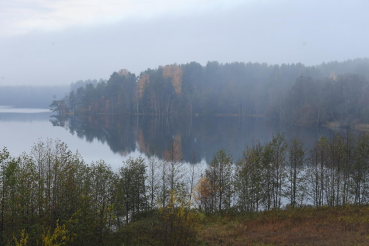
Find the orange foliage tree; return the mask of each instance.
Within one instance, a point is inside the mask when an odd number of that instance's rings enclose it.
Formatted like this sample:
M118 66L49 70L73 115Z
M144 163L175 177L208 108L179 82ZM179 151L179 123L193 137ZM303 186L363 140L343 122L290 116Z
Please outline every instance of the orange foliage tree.
M166 78L171 78L171 81L177 95L180 94L181 94L182 86L182 79L183 71L181 67L176 64L172 64L174 65L166 65L163 69L163 77Z
M149 74L143 74L140 78L138 82L138 87L139 97L142 98L145 85L150 83L150 79Z

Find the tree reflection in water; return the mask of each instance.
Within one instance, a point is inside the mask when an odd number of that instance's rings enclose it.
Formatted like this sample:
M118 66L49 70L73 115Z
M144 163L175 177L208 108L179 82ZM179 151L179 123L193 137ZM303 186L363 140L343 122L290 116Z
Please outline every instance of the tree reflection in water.
M112 115L92 116L82 116L66 115L64 116L53 116L51 121L54 126L64 127L72 134L91 142L95 139L105 144L108 144L112 152L119 153L124 156L128 155L136 150L149 157L155 154L161 158L165 155L165 151L174 143L179 146L184 161L191 162L191 156L195 153L199 156L199 160L210 162L217 151L221 149L228 150L235 160L241 157L246 145L251 146L259 141L263 143L271 140L273 134L279 132L285 134L287 142L294 137L301 139L305 144L306 149L310 149L319 138L321 136L329 137L333 135L332 131L323 127L305 127L286 125L282 125L268 122L261 118L251 117L186 117L182 118L180 117L116 116Z

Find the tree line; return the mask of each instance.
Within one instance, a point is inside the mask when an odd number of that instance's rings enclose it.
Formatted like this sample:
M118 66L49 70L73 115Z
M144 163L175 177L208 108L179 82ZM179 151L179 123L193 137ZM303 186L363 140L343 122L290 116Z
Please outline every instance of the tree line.
M70 94L63 100L55 101L53 106L59 113L118 114L164 115L178 114L183 115L266 115L271 119L275 119L304 124L320 124L330 121L347 120L367 118L367 109L364 104L368 88L367 84L369 59L356 59L343 62L333 62L316 66L305 66L301 64L291 64L273 65L254 63L240 63L236 62L221 64L217 62L209 62L204 66L195 62L179 65L175 64L162 66L156 69L148 69L142 72L137 76L124 69L113 73L107 81L99 80L78 81L72 84ZM326 96L330 97L325 100L314 101L317 96ZM357 91L361 92L354 100L350 100ZM334 92L339 92L336 98ZM300 116L305 113L309 116ZM293 103L293 106L285 107ZM323 89L325 94L320 93Z
M87 164L78 153L72 153L65 144L58 140L49 140L35 144L29 154L24 153L17 157L12 157L6 148L0 151L0 240L3 244L15 244L26 241L31 245L52 245L56 243L64 243L70 245L101 245L105 244L146 245L188 245L195 239L198 222L208 214L215 214L253 212L310 206L338 206L352 204L368 204L369 200L368 188L369 184L369 133L364 133L355 137L350 131L345 134L337 134L331 138L321 137L310 151L304 150L304 144L296 138L289 143L281 133L274 134L271 140L264 144L256 143L251 146L247 146L241 158L236 160L225 150L218 151L209 164L202 168L194 164L200 161L194 152L191 163L184 163L179 146L180 141L175 139L171 145L162 153L155 153L162 156L162 161L155 157L128 159L116 172L103 160Z
M269 118L301 125L321 125L330 122L338 122L340 125L348 127L352 124L359 123L365 123L369 122L369 94L368 79L364 77L353 74L342 74L337 76L332 74L330 78L322 79L313 79L309 77L298 77L295 82L281 102L274 105L274 108L271 108L268 113Z
M344 134L337 134L329 139L321 137L310 151L304 150L304 144L296 138L287 143L283 135L278 133L272 137L271 141L265 144L257 143L245 150L242 158L234 162L231 156L224 151L219 151L200 178L198 189L199 193L199 201L204 211L211 213L225 209L233 209L237 211L256 212L262 210L268 210L306 206L320 207L325 206L338 206L350 204L368 204L369 195L368 190L369 184L367 180L369 172L368 161L369 134L364 133L356 137L349 131Z

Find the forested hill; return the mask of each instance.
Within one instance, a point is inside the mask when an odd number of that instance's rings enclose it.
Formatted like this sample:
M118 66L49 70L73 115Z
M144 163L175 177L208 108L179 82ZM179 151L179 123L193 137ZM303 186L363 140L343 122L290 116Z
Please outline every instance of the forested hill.
M107 81L81 81L72 84L69 96L64 100L54 102L53 106L61 113L71 112L78 113L113 114L169 115L173 114L188 115L262 115L272 119L307 125L324 124L331 121L335 121L346 124L356 121L367 122L369 118L368 95L369 59L357 59L341 62L334 62L326 63L316 66L306 66L302 64L291 64L273 65L254 63L231 63L221 64L217 62L209 62L204 66L194 62L180 65L174 64L144 71L137 76L124 69L118 72L114 72Z

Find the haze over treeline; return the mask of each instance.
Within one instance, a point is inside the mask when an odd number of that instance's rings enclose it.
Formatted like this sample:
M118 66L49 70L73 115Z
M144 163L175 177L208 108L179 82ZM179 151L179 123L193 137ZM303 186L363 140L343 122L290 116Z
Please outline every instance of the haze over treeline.
M239 61L266 62L270 64L283 64L301 62L307 66L336 60L341 61L358 57L369 57L367 46L369 41L367 8L369 10L369 2L364 0L339 1L329 0L322 1L316 0L282 0L278 1L266 0L261 1L251 0L179 0L175 1L161 0L152 1L106 0L86 1L60 0L56 1L38 0L3 0L0 4L0 85L23 85L26 80L27 85L59 85L85 78L107 79L111 72L124 67L136 74L147 68L154 68L160 65L176 63L183 64L194 61L204 65L209 61L230 62Z
M62 99L69 91L68 86L0 86L0 105L6 105L15 107L34 108L47 108L51 100Z
M57 111L64 113L69 112L95 114L128 114L161 115L251 115L266 116L270 119L305 125L315 125L335 121L345 125L355 122L365 122L369 120L368 94L369 59L365 58L336 62L324 63L317 66L306 66L300 63L294 64L271 65L256 63L242 63L236 62L222 64L216 61L210 62L203 66L195 62L162 66L155 69L147 69L138 76L124 69L113 73L109 80L79 81L72 84L69 96L63 100L54 102Z

